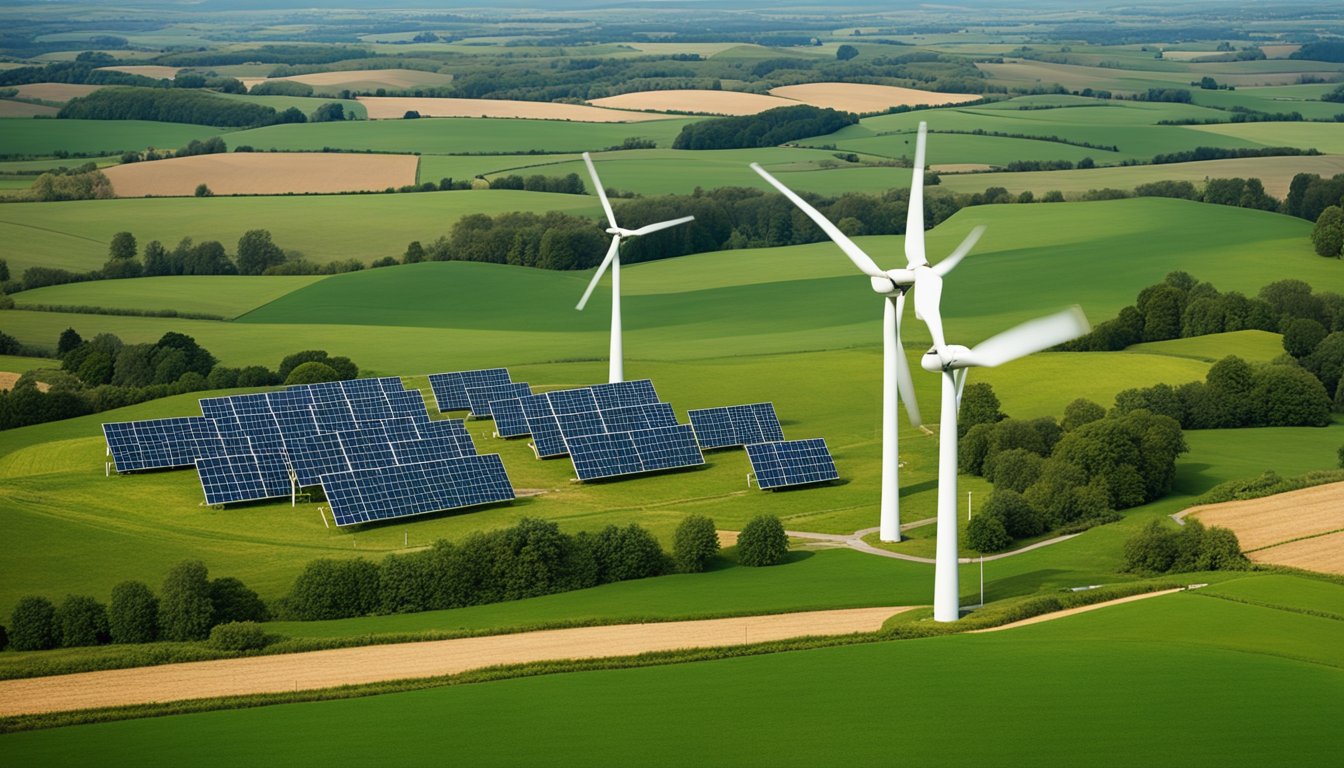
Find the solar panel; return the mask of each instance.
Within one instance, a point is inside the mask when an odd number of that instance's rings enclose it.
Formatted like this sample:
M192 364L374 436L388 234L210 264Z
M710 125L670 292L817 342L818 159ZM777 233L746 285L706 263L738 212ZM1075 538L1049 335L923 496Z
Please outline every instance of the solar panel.
M321 433L298 439L290 447L289 456L299 485L304 487L318 484L322 474L340 471L347 471L351 468L338 433Z
M352 413L357 421L372 421L393 418L393 412L385 396L380 391L373 394L362 394L350 397L348 402Z
M578 436L604 433L608 431L600 413L595 410L582 412L560 413L555 416L562 437L566 439Z
M763 489L817 483L838 478L838 473L824 439L816 438L803 440L771 442L747 445L746 450L759 487Z
M461 444L450 435L444 435L405 441L392 442L390 447L397 464L409 464L448 458L459 458L466 455L474 455L474 453L464 453Z
M204 398L199 401L203 415L208 418L218 419L233 418L235 414L232 404L232 397L215 397L213 398Z
M340 526L512 500L514 492L498 454L439 460L373 469L333 473L322 477L322 482L336 524Z
M530 434L528 423L519 398L509 398L500 400L495 400L490 403L491 414L495 424L495 432L496 436L505 438L522 436Z
M527 383L514 383L510 383L480 387L470 387L466 388L471 415L475 417L483 417L491 415L490 403L496 400L523 397L532 394L530 387Z
M312 409L318 429L323 432L334 432L352 429L356 427L356 420L347 401L340 399L314 403Z
M369 427L376 424L384 429L388 437L389 442L394 442L419 439L422 422L410 417L400 417L376 422L361 423L361 428Z
M422 438L432 438L445 437L454 440L458 446L459 455L474 455L478 452L463 420L457 419L434 421L417 425Z
M719 448L757 443L783 441L783 433L771 402L693 410L688 413L701 449Z
M196 462L207 504L215 505L288 496L292 491L288 469L283 456L273 453L203 458Z
M391 376L393 377L381 377L376 380L385 394L390 395L407 391L400 377Z
M519 398L528 426L528 433L532 436L534 449L540 458L566 455L565 442L546 393Z
M214 421L205 417L180 417L174 418L103 424L105 438L119 473L140 470L191 466L200 456L219 452L221 444L219 433Z
M647 379L642 380L626 381L594 385L591 388L600 410L605 410L622 407L656 403L660 401L651 380Z
M666 403L653 403L607 409L600 412L608 432L624 432L666 426L677 425L676 417L671 405Z
M580 480L588 480L704 464L704 459L695 443L689 424L627 432L584 435L567 439L570 455Z
M363 429L346 431L338 433L343 448L351 469L366 469L391 465L395 463L387 432L380 425Z
M393 415L397 417L412 417L422 421L430 419L422 394L417 390L402 390L395 392L391 392L386 395Z
M484 387L509 383L511 379L507 369L501 368L433 374L428 377L435 399L437 409L441 412L470 409L470 401L466 391L467 387Z
M383 389L378 379L353 379L338 382L341 389L349 400L383 396Z
M552 412L556 415L598 410L596 398L591 388L586 387L566 390L558 390L544 393L551 406Z

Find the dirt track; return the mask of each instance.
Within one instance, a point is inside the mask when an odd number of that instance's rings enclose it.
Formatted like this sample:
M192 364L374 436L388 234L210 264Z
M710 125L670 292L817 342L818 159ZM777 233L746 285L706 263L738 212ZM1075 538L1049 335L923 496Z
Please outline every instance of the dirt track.
M973 631L967 634L972 634L1001 631L1053 620L1112 606L1178 592L1183 591L1183 587L1166 590L1139 594L1126 597L1032 617L1015 622Z
M0 716L237 695L318 689L352 684L452 674L483 667L548 660L614 657L657 651L753 643L813 635L834 635L876 631L886 619L909 608L890 607L823 611L737 618L566 629L417 643L409 643L105 671L0 682Z

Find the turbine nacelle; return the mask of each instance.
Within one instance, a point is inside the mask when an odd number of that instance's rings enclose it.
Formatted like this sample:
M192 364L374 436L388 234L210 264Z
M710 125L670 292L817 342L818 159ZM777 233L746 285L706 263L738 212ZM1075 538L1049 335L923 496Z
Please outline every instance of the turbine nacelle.
M939 354L938 348L930 348L921 358L921 367L930 372L939 372L955 370L971 367L977 365L972 360L972 350L962 345L948 345L945 349L946 358Z

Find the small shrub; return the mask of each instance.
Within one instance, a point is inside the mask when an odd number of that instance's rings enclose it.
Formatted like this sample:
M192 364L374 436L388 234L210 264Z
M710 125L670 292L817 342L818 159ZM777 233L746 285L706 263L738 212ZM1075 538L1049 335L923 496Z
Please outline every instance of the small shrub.
M680 571L690 573L703 571L709 562L719 553L719 543L714 523L710 518L700 515L689 515L679 525L674 535L673 558Z
M997 552L1005 549L1012 543L1012 538L1008 533L1002 520L995 516L983 513L972 518L966 529L965 539L968 547L978 552Z
M374 611L379 603L379 572L377 564L361 559L318 559L308 563L296 580L288 601L295 618L301 620L318 620L342 618L365 615Z
M213 609L212 624L220 624L238 622L260 622L270 619L269 611L257 593L247 587L238 579L231 577L225 577L209 581L209 593Z
M782 562L788 551L788 538L778 517L771 515L760 515L749 521L740 532L737 545L739 562L744 565L756 567L775 565Z
M270 640L262 627L255 622L248 621L221 623L212 628L208 641L209 646L218 650L231 651L244 651L264 648Z
M304 363L296 367L285 380L285 385L313 384L340 380L340 375L331 367L321 362L312 361Z
M11 617L10 642L13 648L20 651L43 650L55 648L59 640L55 606L47 598L39 596L26 596L18 602Z

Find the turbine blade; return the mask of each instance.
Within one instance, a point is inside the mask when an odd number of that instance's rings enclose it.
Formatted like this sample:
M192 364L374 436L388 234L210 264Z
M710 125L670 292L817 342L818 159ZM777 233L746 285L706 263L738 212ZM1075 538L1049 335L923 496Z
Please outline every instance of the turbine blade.
M938 351L941 358L946 362L946 344L940 312L940 304L942 288L942 278L929 268L916 270L914 299L917 316L928 326L934 346Z
M612 242L606 255L589 284L576 308L578 310L583 310L586 304L601 278L617 254L621 237L618 235L612 238Z
M605 192L605 189L597 173L594 165L588 152L584 152L582 156L601 202L609 224L613 228L618 228L612 207Z
M897 386L899 397L903 401L912 426L918 427L923 424L915 393L914 384L908 361L906 357L900 332L905 300L905 293L899 293L895 299L896 345L897 353Z
M624 236L631 237L644 235L681 224L694 220L694 216L687 216L676 219L652 224L633 230L626 232Z
M831 238L850 259L860 271L869 276L886 280L888 277L865 252L854 243L837 227L802 198L788 188L757 164L753 162L750 167L791 201Z
M908 267L912 268L928 263L925 250L923 188L927 126L925 122L920 122L917 137L917 142L907 217L905 240L905 252Z
M1061 312L1029 321L990 338L969 351L962 362L975 366L992 367L1008 362L1080 337L1090 330L1090 326L1080 307L1075 306Z
M947 257L932 267L933 271L941 277L947 275L970 251L978 241L985 231L985 227L981 225L974 228L956 249Z

